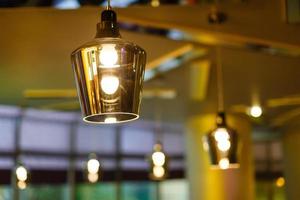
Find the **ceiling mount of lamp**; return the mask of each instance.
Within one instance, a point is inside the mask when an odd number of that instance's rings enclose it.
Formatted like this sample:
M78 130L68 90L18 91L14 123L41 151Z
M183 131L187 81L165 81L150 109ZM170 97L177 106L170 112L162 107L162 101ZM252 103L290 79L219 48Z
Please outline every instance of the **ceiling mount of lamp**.
M209 153L211 165L213 168L222 169L236 168L239 167L238 156L238 136L235 130L231 129L227 124L226 119L226 115L224 109L223 86L222 68L221 55L220 48L217 48L217 76L218 98L218 112L216 118L216 128L208 133L204 138L204 147Z
M76 85L84 121L97 124L126 122L138 119L140 107L142 90L146 60L146 52L138 46L121 38L117 21L117 14L112 10L109 0L107 7L101 14L101 22L97 24L97 31L95 39L86 43L73 51L71 57L73 69L75 75Z

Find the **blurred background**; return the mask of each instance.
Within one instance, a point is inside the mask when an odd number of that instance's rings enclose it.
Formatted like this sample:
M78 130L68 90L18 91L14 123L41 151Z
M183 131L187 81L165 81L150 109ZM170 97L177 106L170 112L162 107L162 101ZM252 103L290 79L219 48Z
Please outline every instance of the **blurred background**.
M298 200L300 196L297 183L300 179L298 152L300 148L300 84L299 80L300 70L300 0L112 0L111 4L117 13L123 38L138 44L146 50L148 55L145 78L144 94L140 120L126 124L97 126L84 123L81 119L69 54L79 45L94 37L101 11L107 2L99 0L0 0L0 200L45 200L49 199L62 200L101 200L251 200ZM215 127L215 115L217 111L217 65L219 60L223 68L224 107L229 116L229 125L235 129L240 136L240 169L214 170L210 168L208 154L203 148L202 137ZM150 176L153 149L158 140L161 144L168 161L163 178L155 180Z

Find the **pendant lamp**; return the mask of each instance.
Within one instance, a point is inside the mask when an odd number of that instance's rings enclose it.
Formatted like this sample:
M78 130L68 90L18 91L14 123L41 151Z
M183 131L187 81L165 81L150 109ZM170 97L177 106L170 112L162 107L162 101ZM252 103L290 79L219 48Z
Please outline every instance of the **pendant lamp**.
M204 149L208 151L212 168L220 169L239 168L238 155L238 136L235 130L229 127L226 122L226 114L224 110L223 87L222 68L221 57L221 53L219 48L217 48L217 75L218 97L218 108L219 112L217 113L216 120L216 128L209 132L204 138Z
M154 146L153 151L150 158L150 179L157 181L161 181L165 179L167 177L168 173L168 159L164 152L163 153L163 148L161 143L157 142Z
M209 153L210 161L213 168L222 169L235 168L239 168L238 157L238 137L236 131L228 127L226 121L226 117L224 112L218 112L216 119L216 128L207 134L205 139L205 143L208 148L207 149Z
M108 1L108 5L101 15L101 22L97 24L97 31L95 39L81 46L71 53L71 57L73 69L75 75L76 85L84 121L92 123L117 123L130 121L138 119L140 107L142 90L146 60L146 52L140 47L121 38L117 22L117 16L110 6L110 1Z

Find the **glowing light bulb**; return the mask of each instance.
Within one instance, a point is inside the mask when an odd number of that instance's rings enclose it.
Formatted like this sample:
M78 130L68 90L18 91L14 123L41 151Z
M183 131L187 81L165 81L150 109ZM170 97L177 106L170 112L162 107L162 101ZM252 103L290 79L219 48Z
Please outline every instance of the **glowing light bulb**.
M101 80L101 87L104 92L105 93L109 95L110 95L114 94L118 89L119 87L119 80L116 76L110 75L106 75L108 76L103 76Z
M158 0L152 0L151 2L151 6L156 7L158 7L160 5L160 1Z
M219 162L219 167L222 169L228 169L230 164L228 158L222 158Z
M18 180L21 181L25 182L26 181L28 177L28 173L25 167L21 166L19 166L16 170L16 175Z
M153 169L153 175L157 178L162 178L165 174L165 169L161 166L154 166Z
M96 159L90 159L87 163L87 169L89 173L93 174L97 174L99 170L100 164L98 160Z
M152 155L153 164L156 166L163 166L165 163L165 154L162 152L154 152Z
M224 151L224 152L229 150L231 146L231 144L229 140L225 140L221 141L218 141L217 144L219 150Z
M285 179L283 177L279 177L276 181L276 186L279 187L283 187L285 184Z
M116 117L108 117L106 118L105 118L104 122L107 123L116 123L117 121Z
M103 43L102 48L100 52L100 56L99 54L100 61L102 65L100 66L103 68L111 68L118 67L116 64L118 60L118 53L115 48L115 45L113 44L104 44Z
M250 115L253 117L257 118L261 116L262 114L262 108L259 106L252 106L250 109Z
M230 138L229 134L225 128L219 128L215 131L214 136L215 140L219 142L220 141L230 140L228 139Z
M88 181L92 183L94 183L98 181L99 177L100 176L96 173L89 173L88 176Z
M22 190L26 189L27 185L25 181L18 181L17 184L18 188Z

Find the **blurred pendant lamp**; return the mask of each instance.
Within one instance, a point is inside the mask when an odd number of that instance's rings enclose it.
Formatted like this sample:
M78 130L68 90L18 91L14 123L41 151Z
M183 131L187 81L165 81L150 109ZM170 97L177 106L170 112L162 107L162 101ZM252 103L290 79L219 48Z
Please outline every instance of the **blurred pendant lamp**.
M161 111L158 107L159 104L157 103L155 114L156 121L154 131L155 140L152 153L149 160L150 160L150 172L149 176L151 180L157 181L161 181L167 178L168 174L168 163L169 161L167 155L164 153L163 148L161 137L162 137L161 116Z
M25 167L24 165L23 165L19 162L16 168L15 169L15 174L17 183L16 183L18 188L21 190L23 190L27 188L28 175L28 171Z
M100 168L100 163L97 158L96 154L93 153L89 155L89 159L86 164L86 176L87 180L91 183L95 183L99 180Z
M117 123L130 121L138 119L141 99L141 95L146 61L146 52L138 46L121 38L117 22L117 15L111 8L109 0L108 6L101 14L101 22L97 24L97 31L95 39L81 46L72 52L71 59L76 81L78 94L84 121L92 123Z
M217 48L217 76L218 98L218 112L216 118L216 128L207 134L204 138L204 148L209 152L210 160L212 168L220 169L239 168L238 157L238 139L237 134L234 130L227 126L226 119L226 115L224 111L223 86L222 68L221 55L220 48Z

